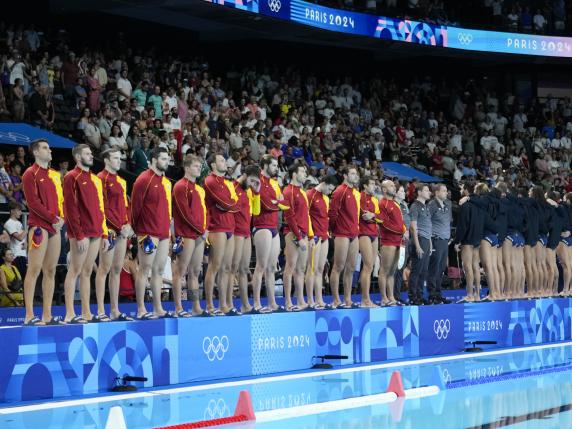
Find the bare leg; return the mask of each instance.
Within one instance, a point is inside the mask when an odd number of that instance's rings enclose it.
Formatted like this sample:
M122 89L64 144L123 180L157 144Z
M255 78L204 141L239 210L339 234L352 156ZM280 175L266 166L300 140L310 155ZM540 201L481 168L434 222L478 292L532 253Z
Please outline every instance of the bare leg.
M105 283L113 262L116 251L115 247L110 250L104 251L102 247L99 253L98 268L96 273L95 286L96 290L97 310L97 315L104 315L105 313L104 303L105 291ZM117 253L119 261L121 259L120 254Z
M267 270L269 263L272 244L272 235L270 231L265 229L256 231L253 237L256 256L256 264L252 282L253 284L253 305L255 309L259 309L261 306L261 299L260 301L262 280L263 276Z
M395 247L394 253L393 254L393 258L391 258L391 254L387 255L386 259L388 259L388 270L386 283L386 287L388 299L392 302L396 302L396 299L394 293L395 272L396 272L399 260L399 251L400 253L399 247Z
M359 251L362 257L362 266L359 280L361 289L361 305L365 307L373 307L370 295L371 277L375 260L374 258L377 257L377 238L373 244L368 236L361 236L359 239Z
M480 252L478 248L473 248L473 270L475 290L475 294L476 300L480 300L481 281L480 262Z
M159 241L156 251L156 254L151 267L151 275L150 284L153 297L153 312L158 316L162 316L166 313L162 307L161 296L161 292L163 281L162 277L163 275L165 265L169 257L170 239L164 239Z
M380 290L382 298L382 305L386 305L395 301L393 290L394 284L394 276L399 257L399 247L391 246L382 246L381 251L381 261L378 280L380 285Z
M520 247L516 249L515 255L516 259L515 260L515 266L517 267L516 271L518 274L518 279L516 287L517 287L517 296L522 298L526 297L525 296L526 268L524 264L524 247Z
M225 248L227 244L227 240L226 233L222 232L223 233L209 233L209 239L210 243L209 260L208 268L205 277L205 285L206 305L207 311L211 312L214 311L213 293L214 291L215 278L219 271L221 270L225 254ZM219 308L225 297L222 292L223 289L222 284L219 284Z
M557 294L558 284L559 275L558 270L556 263L556 251L546 247L546 261L548 273L548 281L545 296L554 296Z
M268 304L270 308L274 310L278 308L275 297L275 276L276 268L278 263L278 259L280 252L280 240L278 234L272 238L270 250L269 261L264 274L265 276L266 289L268 300Z
M482 239L480 249L480 256L486 275L489 288L489 297L494 300L498 298L497 293L497 289L498 285L497 280L497 274L496 265L494 261L495 257L494 250L488 241Z
M148 312L144 302L146 286L150 272L157 254L157 248L150 254L146 254L140 246L137 253L139 266L135 282L135 286L137 306L137 318L141 317ZM156 238L152 238L154 245L157 246L159 241Z
M233 288L230 283L232 275L231 272L232 261L234 253L234 241L231 236L230 240L228 238L224 247L224 254L221 269L219 272L220 281L219 285L219 309L224 313L225 313L234 308L233 299Z
M307 268L305 275L305 280L307 300L309 306L313 307L315 305L314 294L314 287L315 283L314 274L314 267L316 263L317 253L319 252L320 240L316 243L313 239L308 242Z
M344 303L348 306L352 305L351 295L352 287L353 275L356 265L356 259L359 252L359 241L355 239L349 243L348 256L345 265L343 278L344 282Z
M202 238L195 240L195 247L193 252L188 270L188 285L190 297L192 304L192 315L198 315L202 314L202 309L200 305L199 294L199 284L198 280L203 264L203 259L205 242Z
M325 264L326 264L329 251L329 240L325 240L319 244L319 250L316 251L317 259L316 257L317 262L314 268L314 288L316 299L316 304L324 306L325 304L322 294L323 288L323 279Z
M467 245L461 245L461 257L463 270L465 275L466 285L466 301L475 301L474 286L473 263L473 246Z
M61 253L61 234L58 232L48 239L47 252L44 257L42 270L43 276L42 282L43 300L43 312L42 319L45 323L51 321L52 317L51 311L55 284L55 277L57 264ZM30 260L28 257L28 264Z
M120 276L127 248L127 239L119 237L116 240L114 251L117 256L114 258L108 280L110 301L110 318L117 318L121 313L119 310L119 298Z
M197 240L189 238L183 238L183 250L178 254L175 262L172 283L173 294L175 309L175 314L184 311L181 295L182 295L182 277L187 273L191 259L194 253Z
M285 247L284 251L285 255L285 265L283 275L285 305L285 307L287 310L293 307L291 294L293 273L297 263L299 255L297 248L293 241L294 236L291 232L286 235L285 240Z
M85 260L80 273L80 291L82 315L83 319L90 321L93 317L90 306L91 286L91 277L96 259L101 247L101 238L92 238L90 241Z
M73 238L70 238L70 261L65 279L64 286L65 302L66 312L65 321L68 322L76 316L74 306L74 298L76 282L80 275L88 252L86 251L79 253L77 245L77 240Z
M568 296L572 293L571 289L572 283L572 247L567 247L566 245L566 251L565 258L568 270L568 282L563 285L567 288L565 289Z
M297 303L298 308L303 309L309 307L304 298L304 274L306 270L308 250L308 241L305 237L300 243L302 246L298 247L295 249L298 254L297 262L294 268L293 276L295 288L295 292ZM304 249L300 248L304 246Z
M339 278L347 262L350 244L349 238L341 237L336 237L334 240L334 254L333 263L330 276L330 287L333 298L332 305L335 307L341 304L339 293ZM353 267L351 269L353 272Z
M545 249L543 245L539 243L535 247L535 252L536 264L538 275L538 281L535 292L535 297L541 297L545 288L547 272L546 273L545 258Z
M243 313L249 312L253 309L249 302L248 293L248 276L250 273L250 264L252 249L251 237L242 238L242 243L239 245L238 241L235 241L235 249L233 261L233 266L232 273L237 272L241 299L241 307L240 311ZM239 259L236 270L234 267L234 262L237 258L238 253Z
M524 258L526 274L527 294L528 297L534 297L536 293L536 289L538 282L538 276L539 276L536 265L536 261L535 254L536 256L535 248L536 246L533 247L525 244L524 251Z
M39 247L29 246L28 259L28 265L26 275L24 281L24 297L26 314L25 315L25 324L34 317L33 302L37 280L44 264L44 260L48 246L48 233L46 230L42 230L43 238ZM35 228L30 228L28 235L28 242L32 244L32 240ZM44 303L46 303L46 298L44 295ZM44 322L49 321L44 318Z
M505 282L506 281L505 270L505 265L509 264L505 259L503 253L503 247L498 247L500 248L495 248L495 252L497 257L496 260L497 269L498 287L498 298L505 298L507 293L507 286Z

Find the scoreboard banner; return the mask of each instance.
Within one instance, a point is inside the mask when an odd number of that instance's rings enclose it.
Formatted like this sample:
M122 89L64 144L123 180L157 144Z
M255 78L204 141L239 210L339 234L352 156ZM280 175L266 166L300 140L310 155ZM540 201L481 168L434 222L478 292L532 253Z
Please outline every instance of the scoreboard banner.
M327 7L300 0L204 0L210 3L216 4L291 22L298 24L330 31L408 43L471 51L567 58L572 57L572 38L491 31L463 28L405 19L393 18Z

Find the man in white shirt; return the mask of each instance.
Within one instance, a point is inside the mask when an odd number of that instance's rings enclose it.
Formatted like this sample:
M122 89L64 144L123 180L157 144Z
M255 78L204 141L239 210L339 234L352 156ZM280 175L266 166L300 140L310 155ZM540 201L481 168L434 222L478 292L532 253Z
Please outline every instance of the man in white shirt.
M13 185L9 175L6 171L4 167L4 157L2 153L0 153L0 203L3 204L7 203L11 201L15 201L12 195L13 193Z
M438 128L439 125L437 119L436 121L434 112L429 112L428 121L430 130L431 129Z
M551 140L550 145L551 148L555 149L559 149L562 147L562 143L560 135L560 133L556 132L555 137Z
M561 145L564 149L568 150L572 148L572 141L570 137L570 132L566 132L566 135L561 138Z
M544 32L546 24L546 21L539 8L533 18L533 23L535 31L540 32Z
M528 120L526 114L522 112L521 112L514 114L513 121L513 126L514 130L519 132L523 132Z
M22 214L21 205L15 202L11 202L9 205L10 213L10 218L4 223L4 229L10 236L10 249L15 257L14 263L15 263L23 278L25 278L27 262L27 248L26 243L27 241L26 232L20 220Z
M451 132L452 134L449 139L449 147L452 151L454 147L455 148L460 152L462 152L462 136L456 126L451 128Z
M485 152L487 152L491 150L495 150L498 142L498 140L496 136L492 135L492 131L488 131L487 134L483 135L480 140L480 144L482 148Z
M132 85L127 76L127 71L128 70L124 69L121 71L121 75L117 82L118 97L120 101L131 98L132 92Z
M84 129L84 133L86 137L88 143L93 149L98 150L101 148L102 140L101 133L96 123L97 119L97 115L94 111L90 116L88 123Z
M507 118L501 115L500 114L497 118L493 120L494 126L494 132L497 137L499 137L504 136L505 132L506 124L507 126L508 122Z
M176 97L174 88L173 87L169 87L167 91L167 95L165 95L163 100L168 106L169 111L170 111L174 108L178 108L178 102Z
M234 149L241 149L243 146L243 142L242 137L240 133L240 127L238 123L234 123L232 127L232 131L229 137L229 143L231 148Z
M242 150L232 150L232 156L227 159L226 164L227 162L228 175L234 180L238 179L242 174L242 165L241 158Z

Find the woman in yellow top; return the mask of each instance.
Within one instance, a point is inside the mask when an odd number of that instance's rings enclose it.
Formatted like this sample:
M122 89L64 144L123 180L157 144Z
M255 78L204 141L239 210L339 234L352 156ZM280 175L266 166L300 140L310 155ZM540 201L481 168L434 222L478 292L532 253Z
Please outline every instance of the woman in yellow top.
M3 254L3 259L4 263L0 266L0 290L2 293L0 296L0 306L23 306L22 280L22 276L17 268L13 263L15 257L13 253L10 249L6 249ZM14 289L21 291L18 292L13 292ZM18 288L18 283L21 288Z

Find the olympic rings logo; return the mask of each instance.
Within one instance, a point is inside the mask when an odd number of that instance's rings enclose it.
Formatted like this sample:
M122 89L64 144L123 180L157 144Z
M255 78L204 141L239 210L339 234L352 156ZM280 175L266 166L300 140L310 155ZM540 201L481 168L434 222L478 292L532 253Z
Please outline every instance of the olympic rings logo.
M221 418L230 415L230 411L224 399L220 398L217 400L211 399L208 404L204 411L204 420L211 420Z
M444 319L446 320L440 319L442 320L435 320L434 323L434 332L439 340L446 339L448 336L450 332L451 324L449 319Z
M281 8L281 4L280 0L268 0L268 5L271 11L272 11L275 13L279 12Z
M458 35L458 39L461 44L464 45L469 45L473 40L473 35L470 33L459 33Z
M452 379L452 377L447 368L444 368L442 371L443 380L445 384L447 384L451 383Z
M220 361L224 359L225 354L229 348L229 338L225 335L219 338L218 336L210 337L204 337L203 342L203 351L210 362L215 361L215 359Z

